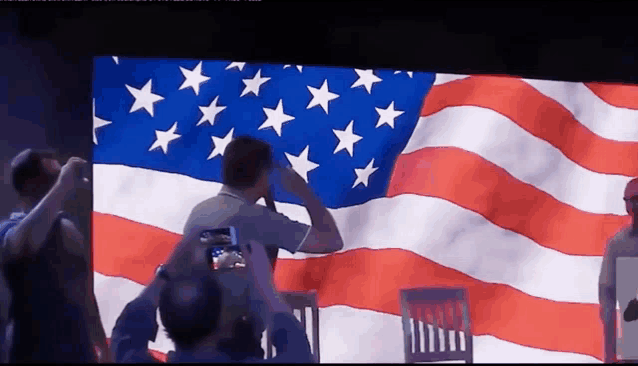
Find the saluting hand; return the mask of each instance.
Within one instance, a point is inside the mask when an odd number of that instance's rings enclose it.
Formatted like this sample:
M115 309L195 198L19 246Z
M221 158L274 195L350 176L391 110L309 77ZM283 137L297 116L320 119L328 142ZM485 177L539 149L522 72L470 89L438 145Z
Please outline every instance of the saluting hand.
M79 157L71 157L67 162L61 169L57 182L58 185L68 192L72 191L76 188L80 187L89 183L88 179L82 176L82 171L86 166L87 162Z

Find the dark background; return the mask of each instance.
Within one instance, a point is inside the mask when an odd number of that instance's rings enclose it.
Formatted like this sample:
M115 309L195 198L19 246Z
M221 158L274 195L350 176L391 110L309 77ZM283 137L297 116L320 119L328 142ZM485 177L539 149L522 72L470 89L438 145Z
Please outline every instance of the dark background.
M74 155L91 161L92 137L92 106L91 99L92 57L105 55L213 59L270 62L309 65L326 65L456 73L498 74L571 81L636 82L636 19L630 2L472 2L386 1L320 3L305 1L287 3L239 1L235 2L113 3L100 2L36 3L0 3L0 152L4 165L4 184L0 189L0 217L7 215L18 203L8 181L8 161L25 147L56 148L65 159ZM75 209L82 219L81 228L88 238L92 205L90 192L81 197Z

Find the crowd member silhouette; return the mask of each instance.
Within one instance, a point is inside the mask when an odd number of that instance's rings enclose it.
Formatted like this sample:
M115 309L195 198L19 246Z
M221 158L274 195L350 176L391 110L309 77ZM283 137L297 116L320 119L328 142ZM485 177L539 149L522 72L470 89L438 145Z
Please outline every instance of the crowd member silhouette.
M11 301L11 292L2 272L0 270L0 363L9 363L9 354L12 338L12 331L13 325L9 316L9 312Z
M271 326L277 356L269 360L254 356L254 344L245 344L243 332L252 332L252 322L237 322L229 339L219 331L220 321L223 310L223 285L212 276L203 245L196 248L183 264L175 253L167 264L159 267L151 284L135 299L127 305L117 321L112 333L112 351L115 362L154 362L148 351L148 342L155 339L158 329L156 314L157 307L168 336L175 343L176 351L168 353L168 362L234 362L312 363L314 360L305 330L275 289L272 280L272 270L264 246L252 240L249 250L247 245L241 245L247 269L259 290L257 295L267 305L267 316L262 321ZM183 239L197 242L197 235Z
M11 163L11 181L23 204L23 211L14 213L0 224L1 263L4 276L12 295L9 316L13 322L13 335L9 358L10 362L98 362L97 353L104 356L109 354L96 300L92 288L92 274L90 267L88 244L79 231L74 219L64 209L66 202L72 199L76 189L84 187L89 183L80 173L87 162L77 157L70 158L63 167L51 152L27 149L16 156Z
M604 340L603 338L604 350L604 359L605 363L613 362L617 360L616 348L617 321L616 316L616 303L617 299L616 288L616 259L620 257L638 257L638 178L635 178L627 184L624 194L624 199L627 211L630 216L632 221L630 226L621 230L608 242L603 259L599 282L599 292L600 314L603 324Z

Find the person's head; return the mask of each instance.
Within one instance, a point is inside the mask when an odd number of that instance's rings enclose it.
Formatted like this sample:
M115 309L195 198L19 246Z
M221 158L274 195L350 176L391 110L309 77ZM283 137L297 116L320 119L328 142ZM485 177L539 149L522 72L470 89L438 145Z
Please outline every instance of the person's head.
M185 351L193 351L206 339L217 330L222 306L221 297L222 293L218 283L211 277L208 268L202 268L178 275L168 281L160 293L159 306L160 317L170 339L174 342L177 349Z
M627 185L624 194L624 200L626 205L626 209L629 215L634 219L638 218L638 178L633 178Z
M234 361L243 361L252 358L263 359L264 353L260 342L255 336L255 321L248 317L242 317L236 319L232 327L232 337L220 340L218 344L218 350L226 354Z
M222 174L223 184L239 190L253 190L256 195L260 197L264 197L268 189L268 173L273 164L272 148L268 143L249 136L241 136L232 140L226 148L222 165Z
M22 200L28 203L35 203L42 199L53 186L58 178L61 170L61 166L53 151L26 149L13 158L11 165L11 182L13 187L19 195Z

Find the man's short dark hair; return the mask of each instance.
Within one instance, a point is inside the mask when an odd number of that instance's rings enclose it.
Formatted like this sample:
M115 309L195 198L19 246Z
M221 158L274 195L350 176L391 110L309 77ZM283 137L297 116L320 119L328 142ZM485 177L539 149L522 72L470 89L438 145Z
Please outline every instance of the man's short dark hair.
M159 305L160 317L165 327L167 335L180 350L191 350L201 341L217 329L221 312L221 290L218 283L213 279L207 269L203 269L194 272L181 274L167 282L160 294Z
M242 317L235 320L233 326L232 337L230 338L221 339L218 343L218 350L229 356L232 361L243 361L249 359L264 359L264 352L262 348L261 343L255 336L255 320L252 318L243 319Z
M39 198L45 195L50 187L50 177L44 175L44 168L42 162L43 159L56 159L56 154L50 150L40 150L26 149L17 155L11 162L11 182L13 187L21 197L32 197ZM29 183L35 183L36 187L28 187Z
M237 189L245 189L255 186L261 175L265 171L269 170L272 166L272 147L267 143L258 139L248 136L241 136L232 140L226 148L222 165L222 178L224 184Z

